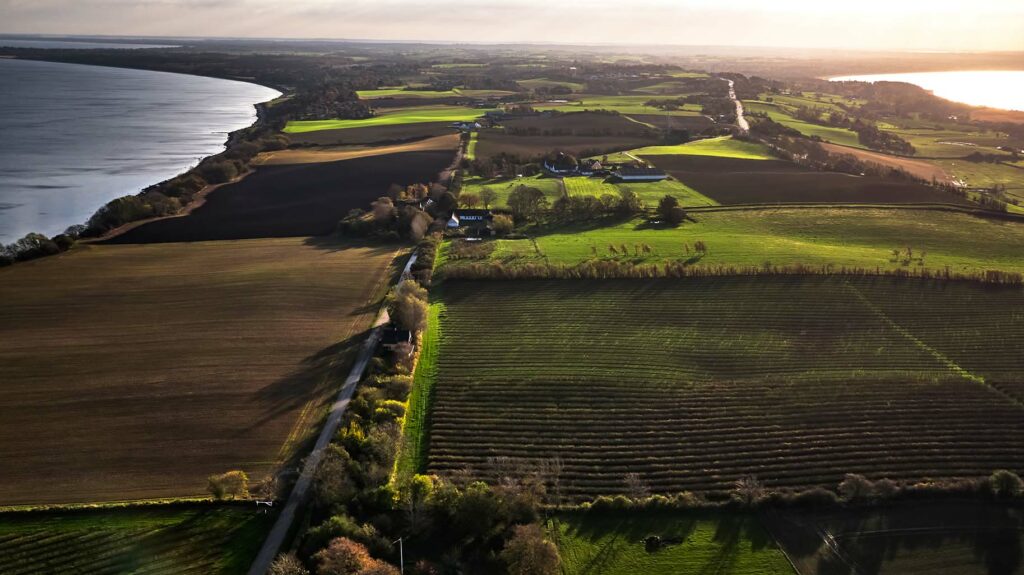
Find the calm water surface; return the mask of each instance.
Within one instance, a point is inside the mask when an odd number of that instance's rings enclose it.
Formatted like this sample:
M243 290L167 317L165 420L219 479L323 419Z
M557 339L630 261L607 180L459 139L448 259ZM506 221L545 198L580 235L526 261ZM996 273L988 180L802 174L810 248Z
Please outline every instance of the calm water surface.
M834 81L863 81L867 82L886 81L912 83L932 92L937 96L950 100L976 106L983 106L1002 109L1024 111L1024 71L951 71L949 72L893 74L847 76L830 78Z
M228 132L249 126L257 118L253 104L277 97L278 91L248 83L167 73L58 63L0 59L0 243L9 243L32 231L53 235L84 221L110 199L126 195L185 171L203 157L222 151Z

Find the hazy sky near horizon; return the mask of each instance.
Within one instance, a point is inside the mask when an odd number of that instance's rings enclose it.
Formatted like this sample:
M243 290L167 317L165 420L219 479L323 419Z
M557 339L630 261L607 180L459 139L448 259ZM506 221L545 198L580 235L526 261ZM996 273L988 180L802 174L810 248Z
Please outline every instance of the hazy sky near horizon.
M845 3L828 0L591 0L207 0L0 0L0 33L17 33L164 36L213 36L503 42L529 42L763 46L884 50L944 50L955 51L1024 50L1024 0L859 0Z

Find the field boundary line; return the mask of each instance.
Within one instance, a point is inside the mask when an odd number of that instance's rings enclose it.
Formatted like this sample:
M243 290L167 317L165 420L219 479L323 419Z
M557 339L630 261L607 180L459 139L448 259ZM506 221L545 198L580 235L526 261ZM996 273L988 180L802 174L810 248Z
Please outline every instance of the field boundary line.
M292 527L299 509L305 502L311 488L314 476L325 451L336 432L358 385L362 378L367 366L375 351L381 337L382 328L389 320L386 304L382 302L369 331L368 336L360 348L348 375L330 406L328 414L312 450L305 460L302 470L273 526L267 536L247 573L251 575L264 575L279 551ZM414 253L409 259L396 281L401 282L408 274L417 257Z
M995 389L986 383L984 378L968 371L939 351L918 338L907 329L897 323L871 301L858 289L848 281L844 279L844 285L870 310L885 323L901 335L912 342L919 348L928 353L934 358L956 374L970 381Z

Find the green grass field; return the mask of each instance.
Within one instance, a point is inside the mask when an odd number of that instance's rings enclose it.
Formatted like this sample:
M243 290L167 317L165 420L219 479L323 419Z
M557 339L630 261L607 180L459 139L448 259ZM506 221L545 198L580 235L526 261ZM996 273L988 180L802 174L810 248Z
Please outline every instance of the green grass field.
M450 97L456 97L460 94L455 90L440 91L407 89L402 87L396 88L385 88L373 90L360 90L356 92L359 98L365 100L383 98L413 98L434 99Z
M767 523L801 573L843 574L870 573L882 575L927 574L958 575L983 575L1020 573L1021 551L1024 546L1024 514L1014 506L973 501L947 501L943 502L910 502L872 509L791 511L773 515ZM823 541L823 534L828 534L829 540Z
M509 195L516 187L523 185L540 189L545 195L551 204L564 195L561 179L552 177L540 176L506 179L487 179L471 176L464 180L461 193L473 193L478 195L485 188L489 188L495 192L497 196L491 207L507 207L507 200Z
M846 129L820 125L796 119L786 111L785 107L775 104L758 101L745 100L743 103L746 111L753 113L766 113L772 120L785 126L796 130L807 136L817 136L826 141L857 148L866 148L859 141L857 133Z
M1024 272L1024 261L1020 256L1024 247L1024 224L985 219L963 213L901 209L867 208L779 208L756 210L735 210L690 213L693 219L675 228L646 226L640 219L611 225L566 228L540 234L533 240L497 240L497 246L490 258L508 265L544 262L571 265L594 259L610 259L640 263L658 263L690 258L685 246L702 240L708 247L708 254L692 265L713 268L718 266L759 267L768 262L776 266L796 265L895 270L945 269L964 274L979 273L989 270ZM654 250L650 255L612 255L609 245L630 247L647 244ZM913 261L904 266L907 247L913 250ZM892 249L901 249L901 256L894 261ZM529 244L529 249L520 249L517 244ZM925 251L923 265L917 260Z
M669 146L652 146L629 151L633 156L682 155L715 156L738 159L757 160L772 160L777 159L770 155L766 146L755 142L746 142L727 136L715 138L698 140L684 144Z
M613 184L606 182L601 178L579 176L581 177L567 177L562 180L567 194L570 196L591 196L599 198L603 195L611 195L619 198L619 189Z
M324 130L329 130L423 123L432 122L450 122L475 120L490 110L455 106L423 106L419 107L386 109L380 110L377 115L370 118L353 120L343 119L324 120L290 121L283 130L285 133L296 134Z
M465 158L470 161L476 160L476 149L477 147L479 134L475 131L473 131L470 136L470 139L467 145L465 154Z
M635 193L646 207L656 207L661 199L667 195L674 196L682 206L714 206L719 204L713 200L673 178L655 182L632 182L616 183L615 186L621 190L629 190Z
M653 114L677 116L694 116L700 114L701 106L694 104L688 104L678 110L666 111L644 104L653 98L649 95L630 95L616 96L594 95L575 95L573 100L565 103L546 103L534 104L533 108L540 111L555 110L566 112L594 110L607 110L616 111L622 114Z
M170 574L244 574L272 524L272 516L256 514L254 507L203 509L121 509L56 513L0 514L0 572L6 575L51 574L119 574L123 573Z
M564 575L665 575L713 573L723 575L791 575L793 570L782 553L754 517L743 515L691 513L630 512L604 515L588 514L565 514L557 516L549 522L549 532L559 547ZM656 535L671 543L655 551L646 551L643 539L650 535Z
M653 492L727 491L738 477L751 472L772 487L834 486L846 472L899 480L984 475L1003 467L1023 471L1024 406L999 382L1017 382L1024 373L1024 297L1019 288L997 288L969 283L835 277L741 277L664 280L446 281L431 297L444 304L430 418L427 472L446 474L468 469L474 477L493 479L498 472L491 458L563 459L562 494L572 500L628 491L625 475L634 471Z

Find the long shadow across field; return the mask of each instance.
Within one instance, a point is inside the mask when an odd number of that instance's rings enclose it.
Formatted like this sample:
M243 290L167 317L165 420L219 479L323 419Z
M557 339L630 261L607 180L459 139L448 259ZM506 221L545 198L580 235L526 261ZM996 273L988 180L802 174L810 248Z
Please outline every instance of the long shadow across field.
M255 172L242 180L212 192L205 203L189 215L153 221L110 239L106 243L126 244L326 235L335 230L338 222L353 208L366 208L370 202L385 194L391 184L405 185L431 181L450 164L453 152L446 150L409 152L332 162L258 167Z

